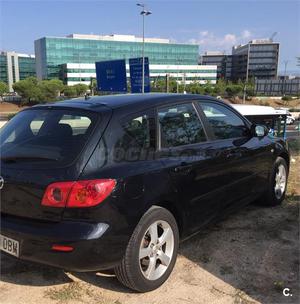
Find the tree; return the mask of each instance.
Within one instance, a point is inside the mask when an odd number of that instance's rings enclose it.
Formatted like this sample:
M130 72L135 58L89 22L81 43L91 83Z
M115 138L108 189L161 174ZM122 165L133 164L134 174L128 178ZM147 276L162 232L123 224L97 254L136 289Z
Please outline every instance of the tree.
M158 77L151 82L151 91L154 92L166 92L166 77Z
M248 82L244 83L243 86L246 86L246 95L247 97L251 97L255 96L255 79L256 78L253 77L249 78Z
M92 77L91 82L89 86L90 92L91 90L91 95L94 95L97 90L97 81L94 77L93 79Z
M52 101L56 99L60 94L60 93L64 88L63 82L61 80L55 79L51 79L53 80L44 80L40 82L39 83L38 85L41 90L43 97L44 101Z
M33 77L29 77L27 78L19 81L13 84L13 88L15 92L16 92L22 97L23 101L23 103L29 103L33 101L38 102L42 99L43 95L41 90L39 86L38 87L38 82L37 78Z
M186 85L186 91L187 93L196 94L203 94L204 92L203 88L202 88L201 84L195 81L196 82L189 83L191 84Z
M73 86L65 86L63 90L64 96L72 98L72 97L76 97L77 96L77 92L75 87Z
M75 88L76 92L77 97L78 96L81 96L85 94L89 88L88 87L87 85L83 84L79 83L81 84L77 84L72 87Z
M214 87L209 83L211 82L208 82L203 85L203 90L205 95L215 95L214 92Z
M169 81L169 92L172 93L176 93L177 91L177 80L175 78L171 78L170 76Z
M231 84L226 87L226 93L227 93L229 97L235 97L239 95L243 90L243 86L238 84Z
M2 103L2 98L5 93L8 93L9 89L8 91L8 87L7 84L1 81L0 82L0 93L1 101Z
M225 80L223 79L219 79L214 87L214 93L216 96L221 95L219 96L224 96L226 91L225 92L227 84Z

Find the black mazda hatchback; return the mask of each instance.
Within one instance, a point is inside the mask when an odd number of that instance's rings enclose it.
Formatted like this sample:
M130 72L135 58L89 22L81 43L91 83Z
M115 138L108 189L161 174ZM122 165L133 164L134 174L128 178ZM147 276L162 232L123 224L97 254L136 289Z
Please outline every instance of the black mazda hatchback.
M20 112L1 129L1 226L0 247L2 251L21 259L43 263L72 271L91 271L114 269L117 278L129 288L142 292L150 291L160 286L169 276L175 264L179 241L195 233L205 224L256 201L269 206L280 204L284 198L289 168L289 153L285 142L269 135L266 127L252 124L228 104L207 96L172 94L118 95L71 100L35 106Z

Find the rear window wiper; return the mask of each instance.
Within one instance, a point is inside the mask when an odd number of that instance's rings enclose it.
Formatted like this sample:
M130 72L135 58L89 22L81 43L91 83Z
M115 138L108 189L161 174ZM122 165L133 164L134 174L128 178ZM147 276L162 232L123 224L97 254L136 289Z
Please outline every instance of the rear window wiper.
M21 156L13 156L1 157L1 161L6 162L12 162L12 163L20 161L56 161L59 159L55 158L48 157L36 156L23 156L19 155Z

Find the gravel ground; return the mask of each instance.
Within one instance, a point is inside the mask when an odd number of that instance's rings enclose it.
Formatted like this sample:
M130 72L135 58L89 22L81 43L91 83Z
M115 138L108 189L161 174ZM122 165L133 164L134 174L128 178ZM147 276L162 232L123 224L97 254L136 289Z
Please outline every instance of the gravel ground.
M49 304L60 303L87 303L91 304L112 303L118 304L129 303L175 303L232 303L236 304L265 303L300 303L299 258L299 211L300 191L299 168L300 157L295 154L292 159L288 191L288 197L282 205L274 208L264 208L252 205L203 230L196 236L181 244L179 254L175 268L168 281L160 289L144 294L137 294L121 286L113 275L109 273L69 273L62 270L30 263L23 262L2 254L1 261L0 303L7 304L16 303L20 304L37 303ZM289 296L283 296L283 288L289 288Z

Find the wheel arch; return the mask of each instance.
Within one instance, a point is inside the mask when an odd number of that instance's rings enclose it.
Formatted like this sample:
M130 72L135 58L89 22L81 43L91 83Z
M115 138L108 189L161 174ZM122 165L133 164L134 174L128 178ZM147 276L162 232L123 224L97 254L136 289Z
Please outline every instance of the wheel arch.
M153 204L153 205L165 208L166 209L170 212L171 212L174 217L176 221L178 226L179 234L181 237L184 233L184 218L183 211L178 208L174 202L168 201L160 201L160 202Z
M277 156L282 158L286 161L288 169L289 171L290 161L290 157L288 153L284 151L283 151Z

